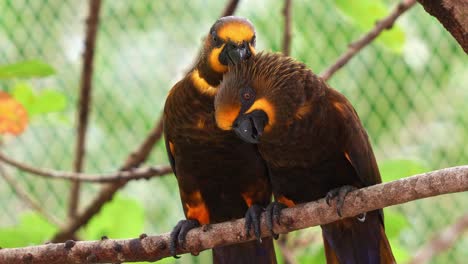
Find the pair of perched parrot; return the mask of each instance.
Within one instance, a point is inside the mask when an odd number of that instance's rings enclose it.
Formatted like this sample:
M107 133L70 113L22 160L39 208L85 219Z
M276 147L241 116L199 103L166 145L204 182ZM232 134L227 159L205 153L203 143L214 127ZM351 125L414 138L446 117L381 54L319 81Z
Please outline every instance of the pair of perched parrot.
M180 221L172 231L170 249L174 256L177 248L183 245L187 232L197 226L245 217L247 235L252 229L258 241L213 248L213 263L277 263L271 236L260 241L260 214L265 211L272 237L278 237L273 232L273 224L277 223L282 209L322 198L336 199L339 215L346 193L355 189L379 183L381 179L374 155L366 133L357 114L347 99L314 74L303 64L283 55L255 52L256 35L254 27L247 19L231 16L221 18L214 23L204 41L201 53L195 65L183 79L176 83L169 93L164 110L164 130L166 146L170 162L177 179L186 220ZM376 210L359 216L347 218L321 226L327 263L394 263L395 261L385 234L382 210ZM272 193L276 201L271 202Z

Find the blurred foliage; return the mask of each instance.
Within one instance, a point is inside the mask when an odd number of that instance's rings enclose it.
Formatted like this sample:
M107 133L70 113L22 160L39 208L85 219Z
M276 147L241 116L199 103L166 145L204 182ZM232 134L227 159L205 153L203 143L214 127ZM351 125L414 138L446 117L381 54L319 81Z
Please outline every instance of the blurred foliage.
M65 96L58 91L51 89L42 89L40 92L36 93L30 84L22 82L16 84L12 89L12 96L20 102L26 108L28 113L31 117L37 115L45 114L53 112L58 112L62 111L66 108L67 100Z
M426 166L420 162L413 160L407 160L400 159L396 160L387 160L381 163L379 167L382 177L382 182L387 182L399 179L404 177L418 174L430 171L430 169Z
M19 223L13 226L4 228L0 228L0 232L1 244L2 247L22 247L30 245L36 245L41 244L50 239L56 231L58 227L56 227L41 216L36 213L30 212L26 212L19 215Z
M339 10L345 14L351 23L355 24L364 31L371 28L381 19L387 16L389 12L389 10L383 0L361 0L357 1L335 0L335 3ZM405 42L405 33L399 25L396 25L389 30L382 33L377 39L377 41L384 44L388 48L394 52L402 53Z
M26 110L21 103L13 98L6 92L0 91L0 135L8 133L14 135L18 135L22 133L25 129L28 123L28 115Z
M468 66L465 61L466 55L440 24L417 5L401 18L390 31L384 33L330 80L330 84L348 97L355 107L369 134L381 169L383 181L388 181L426 171L465 163L468 158L468 133L468 89ZM142 140L159 116L168 90L190 67L200 47L201 39L224 8L224 1L206 0L142 1L104 1L95 56L91 114L87 137L85 170L96 172L115 171ZM43 167L69 170L73 162L75 136L74 131L87 1L67 1L0 0L0 65L11 65L0 67L0 89L7 92L24 105L35 119L20 137L4 138L2 150L17 159ZM393 8L396 2L387 0L329 1L314 1L296 0L292 7L292 56L305 63L317 73L329 66L347 47ZM168 232L183 215L175 178L168 176L145 181L132 182L78 235L88 239L99 239L103 234L113 238L134 237L144 230L147 234ZM396 257L403 262L438 230L451 223L465 212L467 193L463 193L418 201L386 209L386 227ZM53 230L28 211L12 190L0 180L0 241L2 247L41 243L49 238ZM281 16L282 2L260 0L256 1L242 1L236 14L249 18L256 27L258 50L281 51L283 23ZM65 220L69 183L42 179L6 168L51 213ZM432 263L455 263L467 258L468 239L462 239L450 250L437 257ZM300 263L324 263L320 242L295 252ZM162 263L209 263L210 252L203 252L197 257L185 256L178 260L167 258ZM164 147L160 141L147 163L155 164L168 163ZM100 187L83 183L81 207L90 201ZM30 238L26 231L33 221L42 226L40 235ZM298 234L319 229L313 228L290 234L291 239ZM9 237L22 232L16 242Z
M82 233L85 240L86 239L97 240L104 236L111 238L129 238L137 236L143 232L144 220L145 219L143 206L138 202L134 200L117 196L111 202L106 204L100 212L99 214L92 218L88 225L84 228Z
M0 79L17 78L43 77L49 76L55 73L54 69L49 65L39 60L30 60L2 66L0 66Z

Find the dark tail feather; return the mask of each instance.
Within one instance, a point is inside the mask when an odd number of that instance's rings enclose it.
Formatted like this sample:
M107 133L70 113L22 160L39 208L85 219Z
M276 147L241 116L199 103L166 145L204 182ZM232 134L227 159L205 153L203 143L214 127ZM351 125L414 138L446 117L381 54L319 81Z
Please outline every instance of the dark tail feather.
M326 263L329 264L339 264L338 258L334 252L331 248L329 244L325 238L325 236L323 236L324 247L326 259Z
M363 264L367 263L371 264L378 263L382 264L395 263L395 260L386 236L384 230L380 215L378 210L367 213L365 221L361 222L355 218L349 218L331 223L322 226L322 233L324 238L325 252L328 263L354 264L356 263Z
M257 264L277 263L276 260L273 242L271 238L264 238L261 244L256 241L252 241L244 243L214 248L212 251L213 253L213 264L234 264L238 263Z

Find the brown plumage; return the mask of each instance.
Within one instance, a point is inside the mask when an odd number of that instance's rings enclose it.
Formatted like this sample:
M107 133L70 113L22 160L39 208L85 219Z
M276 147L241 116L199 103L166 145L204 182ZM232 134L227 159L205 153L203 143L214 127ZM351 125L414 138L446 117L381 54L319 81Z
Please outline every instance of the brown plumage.
M180 221L171 233L171 251L175 254L176 247L182 245L189 230L202 224L216 223L248 216L256 227L261 208L266 206L271 200L271 188L268 180L266 167L255 146L243 142L231 132L218 129L214 120L214 96L228 64L233 64L248 58L254 53L255 39L255 32L251 23L245 19L236 17L223 17L214 24L204 42L202 52L193 69L170 90L164 109L164 130L166 146L171 165L177 178L183 208L187 220ZM259 243L255 241L213 249L213 263L276 263L272 239L271 238Z
M278 54L258 54L249 60L235 66L225 75L215 100L216 117L217 125L224 130L234 130L244 141L257 144L260 154L267 164L274 195L278 202L272 203L267 210L267 219L270 224L278 217L278 212L283 207L311 201L327 196L327 200L337 197L339 215L346 193L353 189L380 183L381 178L373 152L366 133L355 110L346 98L315 75L303 64ZM379 209L357 217L347 218L322 226L327 259L329 263L392 263L394 259L384 231L383 214Z

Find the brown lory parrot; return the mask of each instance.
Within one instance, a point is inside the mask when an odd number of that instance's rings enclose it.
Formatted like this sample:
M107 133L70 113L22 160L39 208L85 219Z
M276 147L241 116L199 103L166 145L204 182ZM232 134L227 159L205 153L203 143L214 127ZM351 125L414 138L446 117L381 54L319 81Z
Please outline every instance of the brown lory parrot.
M258 222L262 211L271 201L271 187L267 173L266 165L259 155L256 146L242 141L234 133L217 128L214 118L214 98L224 74L230 66L251 57L255 52L256 37L254 27L247 19L230 16L221 18L214 23L204 41L201 53L195 65L182 80L176 83L169 93L164 107L164 131L166 147L170 162L177 179L183 208L186 218L178 223L172 232L170 250L174 256L178 246L183 246L187 232L197 226L246 217L247 222L246 229L253 228L258 237ZM276 263L272 238L262 240L215 248L213 248L213 263Z
M273 235L272 227L274 219L279 225L280 209L326 197L328 202L336 198L338 214L340 215L346 193L354 189L381 183L381 176L367 134L356 112L348 100L341 94L330 87L303 64L280 54L260 54L232 67L224 77L215 99L215 116L218 127L226 131L232 130L245 142L257 145L260 154L267 164L273 193L277 201L269 205L266 211L267 222ZM383 210L375 210L359 216L347 218L321 226L325 245L325 252L328 263L395 263L390 246L384 231Z

